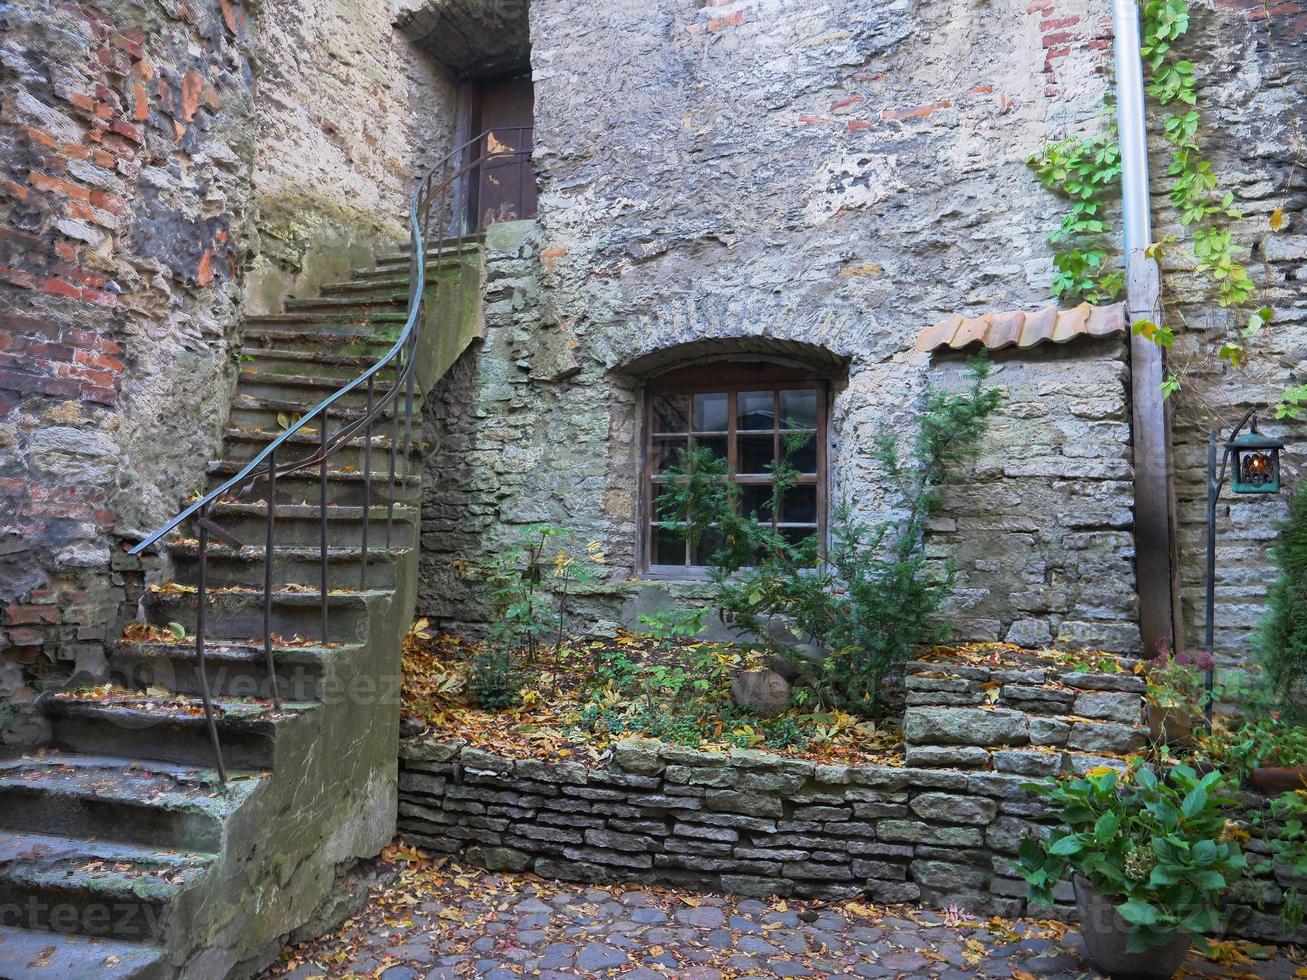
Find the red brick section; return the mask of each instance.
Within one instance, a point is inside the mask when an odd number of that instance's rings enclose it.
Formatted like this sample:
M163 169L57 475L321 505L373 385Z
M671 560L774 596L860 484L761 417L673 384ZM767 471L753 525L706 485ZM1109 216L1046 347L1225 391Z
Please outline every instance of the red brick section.
M19 419L18 463L0 477L0 656L23 664L29 685L66 675L84 650L103 643L123 609L131 609L143 588L142 564L112 545L108 562L95 561L116 521L108 487L46 478L37 467L24 468L24 442L45 427L68 426L108 432L133 361L126 347L130 310L148 308L158 297L123 295L137 255L128 233L144 198L140 179L144 167L166 165L186 153L184 142L194 126L207 126L225 104L221 85L231 84L232 44L247 34L247 16L241 0L184 0L175 27L150 36L124 22L139 15L112 0L53 0L50 14L60 33L51 33L47 50L40 32L16 32L6 43L29 44L33 63L50 66L21 80L28 105L44 105L46 110L27 112L22 101L7 100L0 131L7 152L0 161L0 420ZM220 222L209 222L211 239L169 254L162 274L199 290L232 273L235 250ZM85 550L66 565L59 555L69 548Z

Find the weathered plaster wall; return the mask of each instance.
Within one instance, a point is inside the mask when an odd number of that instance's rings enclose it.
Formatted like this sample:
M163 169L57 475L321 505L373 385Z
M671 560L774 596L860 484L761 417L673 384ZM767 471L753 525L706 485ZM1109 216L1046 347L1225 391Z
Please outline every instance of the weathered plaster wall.
M408 238L407 203L417 175L452 148L456 88L433 63L392 27L392 5L384 0L292 0L266 5L261 13L256 153L253 186L259 213L259 250L246 281L245 302L249 313L277 311L286 295L310 295L320 283L347 278L351 266L365 265L378 245L394 245Z
M611 567L604 594L582 597L600 618L626 618L657 589L631 580L636 570L638 383L621 369L649 351L708 338L768 337L819 345L851 361L832 408L832 497L854 499L864 517L878 519L890 505L869 450L881 428L907 433L932 372L928 358L910 351L917 331L948 314L1042 306L1052 266L1044 238L1059 205L1035 185L1022 161L1045 139L1098 128L1108 41L1099 5L1054 1L988 3L751 0L705 5L688 0L594 6L560 0L531 7L532 55L537 91L536 161L541 187L539 228L518 244L490 245L490 333L458 382L475 407L436 409L431 437L440 445L462 444L454 463L449 448L433 457L424 544L435 554L424 566L424 611L464 622L485 613L461 602L449 568L483 559L526 521L549 521L604 543ZM1041 469L1006 467L1000 527L973 518L995 502L970 497L960 523L942 527L936 547L961 553L969 564L963 629L968 637L1098 642L1126 651L1138 645L1133 631L1103 625L1132 616L1126 453L1119 347L1088 347L1067 359L1036 350L1010 363L1013 394L998 435L1015 440L1036 434ZM1078 579L1107 568L1128 586L1086 595ZM1068 514L1092 497L1084 527ZM1074 485L1086 466L1093 471L1089 487ZM495 263L510 269L496 284Z
M130 614L143 571L116 543L155 526L201 485L226 417L247 274L285 215L271 205L296 185L301 213L346 224L365 207L375 226L394 227L403 209L409 177L433 140L446 138L424 75L407 69L393 82L368 58L348 64L348 53L382 48L399 71L404 46L381 28L389 14L388 2L363 0L349 7L356 32L280 3L251 8L237 0L124 3L34 0L0 6L0 713L0 733L10 728L13 707L28 705L41 687L101 674L104 642ZM296 46L322 53L335 44L341 57L328 98L309 97L327 73L311 57L269 69L269 61ZM336 118L347 135L334 157L318 146L329 139L308 120ZM298 159L306 180L271 182ZM39 738L40 729L24 722L14 737ZM259 180L265 181L268 214L260 214ZM297 269L307 268L306 249L296 244ZM409 123L412 99L422 116Z
M1223 367L1194 374L1198 396L1178 400L1174 430L1177 495L1179 508L1185 643L1194 650L1204 643L1207 431L1215 424L1222 428L1222 441L1246 407L1273 405L1286 384L1303 383L1307 343L1307 138L1302 126L1307 97L1307 5L1295 2L1266 5L1238 0L1221 0L1199 7L1183 49L1197 64L1205 123L1204 138L1222 186L1232 190L1245 218L1230 225L1259 290L1256 302L1274 306L1275 321L1252 346L1262 354L1242 373ZM1215 653L1222 659L1240 661L1248 657L1252 632L1262 615L1269 575L1268 549L1275 539L1275 523L1286 510L1287 496L1238 496L1226 484L1218 510L1218 567ZM1179 365L1204 346L1204 332L1220 337L1244 324L1210 304L1192 276L1187 246L1170 249L1165 265L1169 289L1173 289L1172 320L1188 322L1172 352ZM1307 426L1275 422L1269 410L1262 415L1264 430L1281 436L1289 445L1284 459L1286 488L1294 491L1302 479ZM1169 159L1164 146L1154 145L1152 159L1156 235L1184 234L1164 194L1170 183L1164 172ZM1286 227L1276 234L1269 229L1269 213L1278 206L1285 210Z

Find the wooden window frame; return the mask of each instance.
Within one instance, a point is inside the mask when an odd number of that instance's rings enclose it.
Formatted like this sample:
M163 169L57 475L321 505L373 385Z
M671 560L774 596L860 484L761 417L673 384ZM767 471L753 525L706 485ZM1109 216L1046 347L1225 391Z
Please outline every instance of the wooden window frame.
M696 436L726 439L730 478L739 485L771 485L774 481L772 474L738 474L741 433L765 434L768 430L742 430L738 428L738 396L744 392L772 391L774 399L773 456L778 459L783 432L813 431L816 444L816 473L798 477L796 486L815 486L816 506L815 532L820 549L824 552L828 533L828 443L830 391L826 379L809 370L743 360L734 362L718 362L672 371L652 380L645 386L640 447L640 564L642 576L654 579L699 579L707 576L708 566L690 564L694 554L687 541L685 565L653 564L656 489L654 438L683 435L689 440ZM781 390L813 390L816 394L816 427L812 430L784 430L779 408ZM655 431L654 411L657 395L682 394L690 397L690 412L684 433L663 433ZM723 432L694 431L693 396L697 394L725 394L727 398L727 429ZM787 526L773 513L773 526Z

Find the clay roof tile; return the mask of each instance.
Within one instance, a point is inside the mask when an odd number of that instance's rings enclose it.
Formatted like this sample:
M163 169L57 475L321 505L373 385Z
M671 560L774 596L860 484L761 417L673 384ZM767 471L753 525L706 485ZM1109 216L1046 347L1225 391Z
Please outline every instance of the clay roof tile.
M992 351L1015 345L1025 349L1044 343L1068 343L1082 336L1098 337L1124 333L1127 325L1123 303L1101 306L1083 303L1074 308L1062 310L1052 305L1029 313L1021 311L990 312L974 317L953 314L920 331L914 344L917 350L929 352L945 347L961 349L974 344L981 344Z

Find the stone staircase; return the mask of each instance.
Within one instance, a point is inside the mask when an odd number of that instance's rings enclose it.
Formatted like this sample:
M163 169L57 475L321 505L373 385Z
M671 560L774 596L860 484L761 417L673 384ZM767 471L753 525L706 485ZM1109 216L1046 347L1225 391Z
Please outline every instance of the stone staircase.
M341 869L380 850L394 834L401 641L415 605L421 438L398 456L392 494L389 476L390 417L373 425L369 548L362 551L365 441L361 434L329 458L327 484L328 565L327 636L323 639L319 586L319 468L278 478L271 620L280 706L274 705L263 643L266 483L242 501L219 500L209 517L246 546L212 542L208 552L206 622L207 671L228 778L220 783L203 707L195 649L199 555L193 527L164 547L174 572L169 583L153 586L142 603L143 622L115 646L110 663L112 686L51 696L52 745L0 765L0 977L222 977L250 975L275 956L285 938L320 912ZM247 317L240 377L220 458L207 466L215 489L282 432L286 420L306 412L373 363L397 339L407 316L409 255L400 250L309 298L288 300L283 314ZM481 250L475 242L428 255L428 307L465 279ZM331 431L363 411L367 396L351 393L329 412ZM313 452L318 438L300 432L285 445L291 459Z

